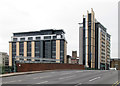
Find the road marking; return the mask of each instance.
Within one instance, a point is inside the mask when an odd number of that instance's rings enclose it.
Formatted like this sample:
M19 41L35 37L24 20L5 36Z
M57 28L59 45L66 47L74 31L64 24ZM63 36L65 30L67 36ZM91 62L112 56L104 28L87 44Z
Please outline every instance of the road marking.
M117 82L116 82L111 86L118 86L120 83L118 80Z
M74 86L78 86L82 84L83 83L79 83Z
M118 83L118 82L119 81L115 82L112 86L113 86Z
M35 83L37 84L41 84L49 82L47 81L43 81L45 82Z
M75 76L71 76L67 77L59 78L60 79L64 79L73 77Z
M115 86L118 86L120 83L119 81Z
M94 78L88 81L90 81L90 82L100 78L102 77L97 77L95 78Z

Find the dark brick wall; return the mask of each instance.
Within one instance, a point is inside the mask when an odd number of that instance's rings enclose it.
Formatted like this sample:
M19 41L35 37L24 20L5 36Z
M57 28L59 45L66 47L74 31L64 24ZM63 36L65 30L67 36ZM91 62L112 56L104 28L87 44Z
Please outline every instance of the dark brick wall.
M83 65L73 64L64 64L50 63L24 63L22 64L20 63L15 64L17 65L17 72L22 72L35 71L47 70L51 70L64 69L78 69L83 70L84 68L84 66Z

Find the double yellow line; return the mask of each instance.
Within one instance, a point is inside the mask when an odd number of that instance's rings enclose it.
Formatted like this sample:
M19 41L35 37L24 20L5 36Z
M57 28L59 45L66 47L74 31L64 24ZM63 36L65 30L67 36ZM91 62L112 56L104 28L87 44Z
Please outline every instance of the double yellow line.
M116 82L111 86L118 86L120 83L120 81L118 81Z

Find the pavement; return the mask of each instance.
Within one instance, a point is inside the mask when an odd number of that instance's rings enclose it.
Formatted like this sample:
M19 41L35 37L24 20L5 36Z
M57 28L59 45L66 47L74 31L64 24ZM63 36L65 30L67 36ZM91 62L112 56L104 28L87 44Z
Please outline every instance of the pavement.
M120 86L118 79L118 71L112 70L52 70L54 71L41 72L37 71L36 73L29 74L29 73L24 74L6 77L2 77L2 83L3 85L1 86L36 86L34 85L41 86L46 86L50 85L52 86L56 85L54 86Z

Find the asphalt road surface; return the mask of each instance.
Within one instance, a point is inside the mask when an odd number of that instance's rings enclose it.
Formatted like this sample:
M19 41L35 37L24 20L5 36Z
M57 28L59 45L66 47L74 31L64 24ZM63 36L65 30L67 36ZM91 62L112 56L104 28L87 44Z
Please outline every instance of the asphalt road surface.
M3 77L2 79L2 83L6 85L3 85L3 86L7 85L6 86L14 85L19 86L15 84L20 84L22 86L21 84L25 84L23 85L28 86L36 85L40 86L40 84L44 85L48 86L46 85L51 85L51 86L55 85L55 86L59 85L60 86L64 85L65 86L69 85L74 86L79 86L86 85L90 86L94 85L94 86L98 85L103 86L104 83L104 86L108 86L106 85L109 84L109 86L120 86L119 82L118 77L119 76L118 71L113 70L109 71L111 70L58 70L60 71L57 70L53 71L40 73L30 74L22 75L7 77Z

